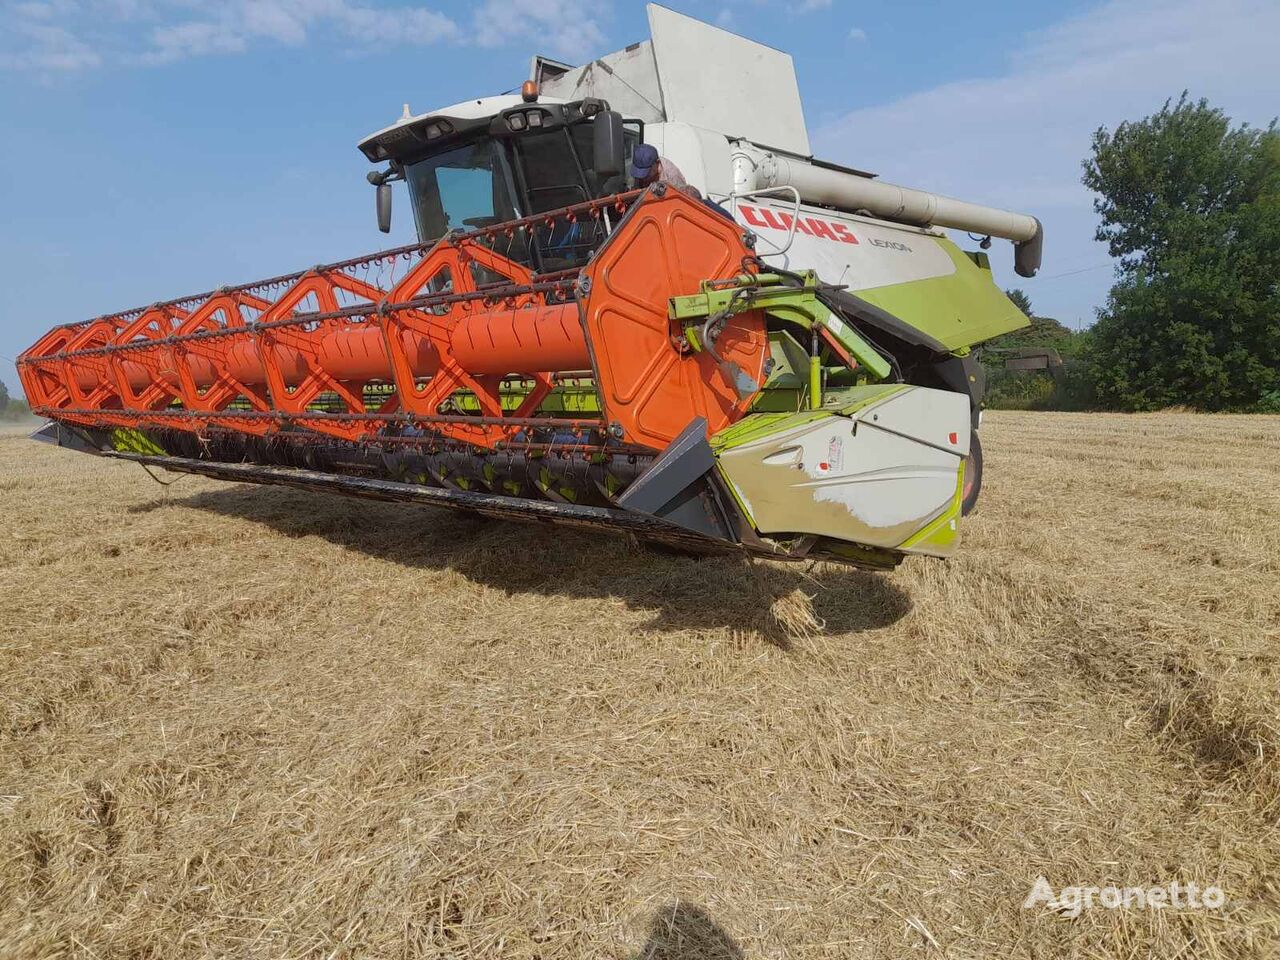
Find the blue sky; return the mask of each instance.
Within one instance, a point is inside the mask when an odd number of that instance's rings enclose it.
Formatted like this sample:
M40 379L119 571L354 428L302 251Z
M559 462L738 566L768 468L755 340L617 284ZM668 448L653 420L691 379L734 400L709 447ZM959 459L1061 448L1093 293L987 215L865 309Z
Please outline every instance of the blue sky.
M416 112L519 85L535 52L577 62L647 37L643 3L618 0L487 0L483 2L354 0L0 0L0 358L0 379L17 386L11 359L54 324L351 255L386 245L374 227L366 163L354 147L359 137L394 120L407 100ZM1106 252L1092 240L1094 218L1078 172L1093 128L1148 113L1185 88L1218 103L1236 118L1262 125L1280 108L1280 73L1273 45L1280 32L1280 5L1271 0L1117 0L1107 3L870 3L847 0L673 0L667 5L793 53L815 152L826 159L874 170L886 179L1037 214L1047 225L1042 277L1022 282L1040 311L1075 325L1089 322L1112 280ZM408 239L412 219L401 201L393 241ZM1007 247L995 255L1002 283L1013 284Z

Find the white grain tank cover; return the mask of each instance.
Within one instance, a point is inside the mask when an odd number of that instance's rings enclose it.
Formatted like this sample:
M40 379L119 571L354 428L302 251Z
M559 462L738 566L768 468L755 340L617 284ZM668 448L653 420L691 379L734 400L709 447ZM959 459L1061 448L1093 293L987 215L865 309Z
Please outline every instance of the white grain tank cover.
M667 122L682 122L805 157L811 153L792 57L785 53L651 3L647 9L658 78Z

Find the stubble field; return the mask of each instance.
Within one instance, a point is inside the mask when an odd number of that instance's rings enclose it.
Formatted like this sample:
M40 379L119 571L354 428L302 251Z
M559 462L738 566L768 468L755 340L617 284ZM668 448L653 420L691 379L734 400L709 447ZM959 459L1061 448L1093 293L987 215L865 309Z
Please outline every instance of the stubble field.
M0 957L609 957L651 960L853 957L1236 957L1276 955L1280 936L1280 418L989 413L985 422L986 490L955 561L912 560L892 574L671 557L556 529L482 522L449 513L188 478L160 488L141 469L0 436ZM1087 909L1074 919L1023 901L1040 875L1056 890L1073 885L1217 884L1228 900L1222 909Z

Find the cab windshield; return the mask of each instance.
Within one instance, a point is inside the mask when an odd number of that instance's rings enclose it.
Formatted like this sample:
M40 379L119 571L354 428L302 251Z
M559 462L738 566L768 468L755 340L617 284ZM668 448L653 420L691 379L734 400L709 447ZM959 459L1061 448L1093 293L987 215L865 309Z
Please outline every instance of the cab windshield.
M405 174L412 199L418 235L424 241L438 238L450 231L475 229L520 217L508 191L499 144L486 138L454 148L405 167Z
M429 242L455 230L469 231L562 208L626 189L624 177L600 178L593 169L591 124L576 125L504 139L484 136L404 166L420 241ZM555 219L490 240L500 254L532 266L539 272L572 268L581 264L605 237L595 221L579 222ZM629 133L626 139L628 156L639 136Z

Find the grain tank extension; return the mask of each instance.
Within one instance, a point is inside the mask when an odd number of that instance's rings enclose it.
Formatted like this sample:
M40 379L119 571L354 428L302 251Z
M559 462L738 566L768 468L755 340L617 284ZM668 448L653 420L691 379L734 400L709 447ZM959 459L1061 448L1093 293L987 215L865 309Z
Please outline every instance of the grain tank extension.
M1037 219L895 185L812 157L790 56L656 6L648 7L652 38L578 67L536 57L521 94L485 97L398 120L359 143L374 169L379 227L389 229L393 192L402 188L419 233L414 244L56 327L19 357L19 373L33 409L51 421L36 437L87 452L174 470L621 532L688 550L892 567L908 554L948 555L980 488L982 376L969 348L1028 323L992 280L986 253L960 250L941 230L945 226L1010 241L1016 271L1030 277L1038 269L1043 235ZM631 155L644 142L681 169L692 191L660 183L638 189L629 176Z

